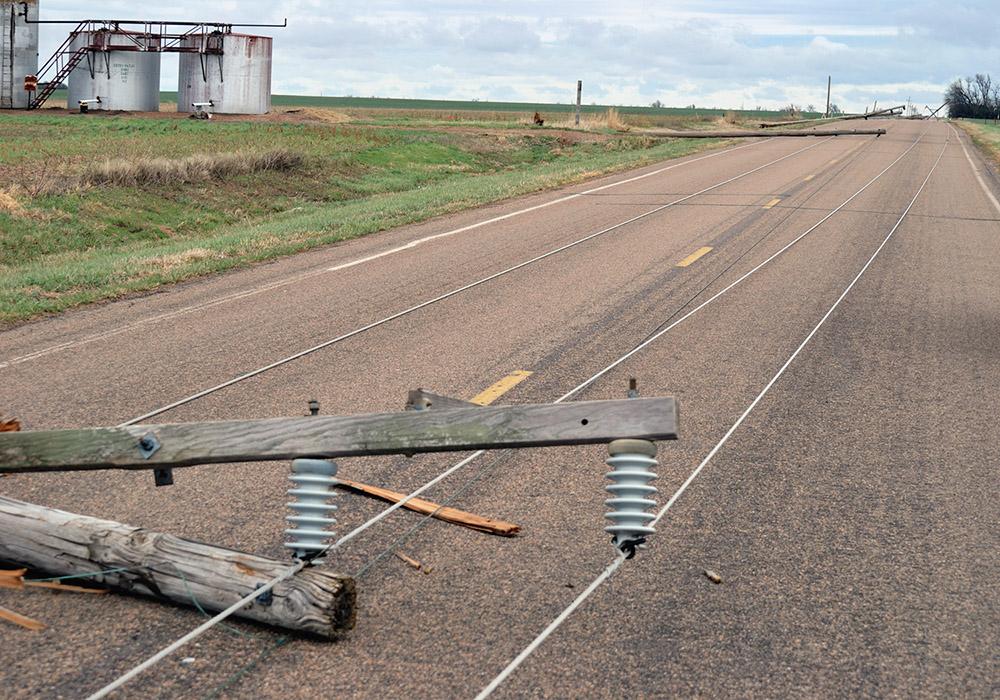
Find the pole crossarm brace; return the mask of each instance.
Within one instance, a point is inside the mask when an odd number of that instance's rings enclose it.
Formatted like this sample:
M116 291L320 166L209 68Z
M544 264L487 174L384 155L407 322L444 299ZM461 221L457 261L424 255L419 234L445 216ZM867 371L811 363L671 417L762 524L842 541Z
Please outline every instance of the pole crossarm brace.
M320 416L242 421L229 421L0 433L0 473L13 473L115 469L166 469L204 464L361 456L599 444L625 438L659 441L678 438L678 405L671 397L573 403L474 407L349 416Z

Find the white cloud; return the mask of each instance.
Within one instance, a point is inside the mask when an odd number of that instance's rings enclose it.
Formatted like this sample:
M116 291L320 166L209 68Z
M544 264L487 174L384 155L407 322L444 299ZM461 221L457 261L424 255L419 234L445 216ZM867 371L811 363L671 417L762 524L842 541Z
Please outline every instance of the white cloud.
M658 98L668 104L744 107L825 102L826 75L834 75L834 101L855 110L874 100L938 103L945 85L954 78L1000 65L1000 20L993 2L969 1L947 7L927 1L872 3L867 0L800 2L792 0L675 0L667 4L636 0L548 0L509 0L501 4L463 0L428 0L418 4L392 0L353 2L230 0L212 3L148 1L141 6L142 19L278 22L287 15L289 28L259 31L275 36L274 90L278 92L569 102L578 78L585 80L585 101L646 104ZM40 0L43 19L92 17L94 4L69 0ZM43 60L65 36L70 25L42 25ZM104 15L132 17L138 13L135 2L107 0L98 5ZM176 60L164 60L163 88L176 86Z

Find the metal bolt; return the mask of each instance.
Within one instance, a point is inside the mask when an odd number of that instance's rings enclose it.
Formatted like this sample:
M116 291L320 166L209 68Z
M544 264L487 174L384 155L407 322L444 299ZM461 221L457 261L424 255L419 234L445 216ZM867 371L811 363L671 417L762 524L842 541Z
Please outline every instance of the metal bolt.
M327 549L327 540L335 534L326 528L335 524L336 520L331 515L337 510L337 506L328 503L329 499L335 495L333 486L338 482L334 477L337 472L337 465L330 461L315 459L295 459L292 464L292 474L288 477L296 486L287 491L295 500L286 504L294 512L285 519L294 526L284 532L292 538L285 546L292 549L295 557L302 559L317 555Z
M316 399L311 399L308 403L308 408L311 416L316 416L319 414L320 406L320 402Z
M642 548L647 537L656 531L648 525L656 516L645 511L657 504L652 498L658 490L649 483L658 476L651 470L659 464L655 458L657 451L656 444L645 440L623 439L612 442L609 446L609 456L606 462L613 469L606 476L614 482L606 487L613 497L605 501L606 505L614 509L605 516L613 523L604 529L613 535L612 544L632 558L637 548Z

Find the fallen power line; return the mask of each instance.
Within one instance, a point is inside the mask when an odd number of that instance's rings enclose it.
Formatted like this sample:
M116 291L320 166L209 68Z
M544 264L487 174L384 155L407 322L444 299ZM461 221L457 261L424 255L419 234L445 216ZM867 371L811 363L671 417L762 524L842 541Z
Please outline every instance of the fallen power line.
M810 130L767 132L763 133L754 131L653 131L641 132L645 135L661 138L740 138L795 137L810 137L814 136L823 137L852 135L863 136L880 136L887 132L883 129L841 129L822 131Z

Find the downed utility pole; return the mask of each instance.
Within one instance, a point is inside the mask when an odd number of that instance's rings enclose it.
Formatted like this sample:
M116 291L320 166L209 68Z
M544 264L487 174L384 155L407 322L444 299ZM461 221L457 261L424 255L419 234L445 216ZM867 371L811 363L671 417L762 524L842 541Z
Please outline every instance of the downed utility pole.
M103 469L158 470L221 463L362 456L594 444L605 444L624 437L651 440L677 439L677 409L673 397L546 404L444 408L439 410L348 416L319 416L241 421L224 421L178 424L144 425L83 429L0 433L0 473L85 471Z
M868 112L863 114L847 115L832 117L826 117L818 119L805 119L777 122L760 122L759 126L763 129L814 123L816 124L850 120L867 119L876 117L889 116L896 116L904 110L906 106L897 106L876 111Z
M643 131L642 135L660 138L749 138L794 137L864 135L880 136L887 132L883 129L841 129L820 131L814 130L805 130L770 132L763 133L756 131Z
M292 498L288 547L299 562L294 565L112 522L0 498L0 558L61 575L94 574L96 581L118 588L194 605L332 639L353 626L355 593L353 578L308 566L329 550L336 507L327 502L337 485L335 457L499 449L611 443L617 461L655 463L656 446L650 441L677 439L679 410L673 397L511 406L480 406L419 391L410 393L411 410L403 413L293 418L0 433L0 474L107 469L152 470L158 486L172 483L171 469L195 465L292 459ZM623 498L613 499L617 546L632 555L652 529L635 524L654 517L641 511L652 501ZM460 514L464 524L494 531L509 524ZM634 472L624 469L613 472L627 497ZM402 503L393 491L377 490L380 497ZM424 501L424 507L440 517L441 509ZM642 471L642 479L655 477Z
M0 496L0 559L63 576L103 573L86 579L118 590L215 610L225 609L288 568L289 563L188 540L128 525L52 509ZM282 582L256 602L236 613L239 617L332 640L354 627L356 594L353 578L313 566Z

